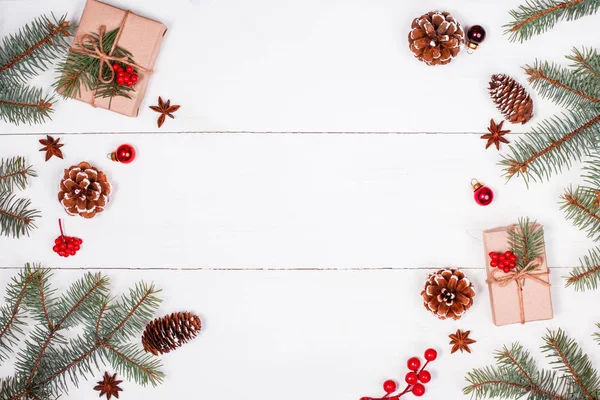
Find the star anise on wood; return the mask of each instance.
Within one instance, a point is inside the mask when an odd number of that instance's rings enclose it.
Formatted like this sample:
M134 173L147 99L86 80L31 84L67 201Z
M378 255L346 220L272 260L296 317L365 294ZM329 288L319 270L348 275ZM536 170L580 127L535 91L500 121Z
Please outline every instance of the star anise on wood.
M51 136L47 135L45 139L38 140L44 147L40 151L46 151L45 161L48 161L53 155L63 160L63 154L60 148L64 146L63 144L59 144L60 138L55 139Z
M106 394L107 399L110 400L112 395L113 396L118 399L120 394L118 392L123 390L118 386L123 381L119 380L116 380L116 373L111 376L106 371L104 374L103 380L98 382L97 381L98 385L94 387L94 390L100 391L99 397Z
M503 121L498 124L492 119L490 121L490 127L487 128L490 133L481 136L482 139L487 139L488 141L486 145L486 149L490 147L493 143L496 147L499 151L500 142L508 144L510 142L503 136L511 131L509 130L502 130L502 128L504 121Z
M460 350L461 352L466 351L471 354L471 351L469 345L475 343L475 340L469 338L470 331L462 331L458 329L455 334L450 334L449 337L451 339L450 343L453 347L452 346L451 354L455 353L456 351Z
M150 106L149 108L156 112L161 114L158 119L157 124L159 128L164 124L167 115L168 116L173 119L176 118L171 114L175 112L180 108L180 105L176 105L170 106L170 100L163 102L162 98L159 95L158 102L159 102L158 106Z

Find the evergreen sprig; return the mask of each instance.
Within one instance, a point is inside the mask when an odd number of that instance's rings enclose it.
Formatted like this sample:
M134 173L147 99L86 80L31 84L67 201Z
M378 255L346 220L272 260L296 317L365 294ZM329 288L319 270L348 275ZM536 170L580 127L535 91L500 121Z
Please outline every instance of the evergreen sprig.
M469 384L463 390L464 394L471 395L471 399L515 399L526 398L532 400L597 400L600 393L600 381L598 373L587 356L575 341L567 336L562 330L548 331L544 338L542 349L552 366L552 370L540 369L528 351L516 342L510 348L506 347L496 352L496 366L491 366L474 369L467 373L466 379Z
M18 198L9 192L0 192L0 235L11 236L18 238L23 235L29 236L31 230L36 228L35 221L40 215L39 211L31 208L31 201L28 199Z
M24 190L28 182L28 177L36 177L37 175L31 166L26 166L25 159L22 157L15 157L8 159L0 159L0 192L13 192L15 187Z
M529 80L542 96L568 108L568 111L541 122L534 130L515 142L510 147L510 154L504 156L500 163L509 179L515 176L522 176L527 184L532 180L548 180L553 175L571 167L573 163L598 152L599 147L600 107L600 79L595 73L600 61L593 59L595 52L591 50L576 51L568 58L576 63L573 69L569 70L551 63L537 62L531 66L526 66L525 71L529 76Z
M131 87L119 85L114 80L109 83L104 83L100 80L98 75L100 66L100 60L91 56L77 52L71 50L65 60L58 65L58 71L59 75L53 86L61 95L67 98L72 98L80 96L82 89L89 90L95 90L95 97L102 98L119 96L130 98L128 93L135 90ZM102 40L102 49L105 54L109 53L118 35L119 30L118 28L103 34ZM112 56L120 58L127 57L130 62L133 62L131 53L125 49L117 45L113 51ZM88 33L93 39L95 45L100 47L100 37L96 32ZM103 70L103 79L110 78L111 74L106 65ZM86 43L83 46L88 50L93 50L92 44Z
M536 221L530 222L529 218L523 218L519 220L518 229L508 229L509 236L508 241L510 249L517 258L516 267L517 271L529 271L534 270L540 265L533 262L544 254L544 236L543 227L536 225Z
M518 41L523 42L534 36L545 32L551 29L561 20L572 21L587 15L595 14L600 8L600 0L528 0L527 2L516 9L510 11L513 20L505 26L506 32L509 36L511 41Z
M160 302L157 296L158 290L152 285L139 283L118 301L109 292L109 278L99 273L88 273L71 285L65 293L59 296L50 286L51 273L39 266L27 264L25 268L9 287L6 306L0 309L0 334L4 328L11 333L10 341L0 341L8 350L0 346L0 357L5 352L17 352L14 376L0 379L0 398L4 400L47 399L56 398L68 392L70 385L78 385L80 379L85 378L107 363L117 372L143 385L149 384L158 385L164 377L159 360L143 352L140 345L128 343L134 336L139 334L153 315ZM35 324L29 331L29 337L23 342L24 329L24 315L31 316ZM65 335L68 330L79 331L78 335Z
M576 291L594 290L597 289L600 282L600 246L589 250L588 254L580 258L580 265L572 270L566 282L566 286L573 286Z

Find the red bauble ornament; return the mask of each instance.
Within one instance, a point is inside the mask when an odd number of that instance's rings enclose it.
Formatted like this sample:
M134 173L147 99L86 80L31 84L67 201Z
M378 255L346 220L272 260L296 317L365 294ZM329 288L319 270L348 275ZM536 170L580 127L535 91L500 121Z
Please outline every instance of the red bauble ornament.
M428 371L424 370L418 374L418 380L423 383L427 383L430 382L431 378L431 374Z
M482 206L486 206L490 204L493 200L494 196L493 191L489 187L485 186L480 182L475 179L474 178L471 182L474 193L474 198L477 204ZM472 182L475 181L475 183Z
M416 357L412 357L408 359L407 364L408 369L412 371L417 371L419 368L421 364L420 359Z
M392 393L397 390L397 385L395 381L391 380L386 380L383 385L383 388L386 393Z
M427 361L434 361L437 357L437 352L435 349L431 348L430 348L426 350L424 356Z
M120 162L124 164L130 163L135 159L136 155L136 150L132 145L128 144L124 144L119 146L116 150L107 156L113 161Z
M470 27L467 33L467 39L466 46L473 50L476 50L481 42L483 42L486 36L485 30L482 26L478 25L473 25L475 26Z
M419 397L425 394L425 387L421 384L418 383L414 385L412 389L412 393L416 396Z
M418 378L417 374L413 371L409 372L408 372L405 377L405 382L410 385L417 383L418 379Z

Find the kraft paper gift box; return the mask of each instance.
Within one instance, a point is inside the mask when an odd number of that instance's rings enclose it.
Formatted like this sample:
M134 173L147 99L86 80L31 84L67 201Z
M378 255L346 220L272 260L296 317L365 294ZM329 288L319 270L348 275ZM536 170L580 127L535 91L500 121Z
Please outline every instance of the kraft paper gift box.
M490 266L490 252L503 253L509 249L509 229L519 229L518 224L484 231L483 236L486 264L487 280L489 291L493 322L498 326L542 320L553 319L553 313L549 277L549 271L545 251L542 257L537 261L538 266L529 277L514 280L504 275L502 270ZM500 283L493 277L506 280ZM535 225L535 229L541 229L541 225Z
M136 64L142 66L150 72L139 71L139 81L134 85L135 90L127 93L132 99L124 97L103 98L99 97L94 98L94 91L88 90L82 86L80 95L75 99L131 117L137 116L162 43L163 38L168 28L162 23L137 15L133 13L104 3L96 0L87 0L73 43L77 43L82 36L100 32L100 28L104 25L107 33L122 26L122 30L117 45L132 53L132 57Z

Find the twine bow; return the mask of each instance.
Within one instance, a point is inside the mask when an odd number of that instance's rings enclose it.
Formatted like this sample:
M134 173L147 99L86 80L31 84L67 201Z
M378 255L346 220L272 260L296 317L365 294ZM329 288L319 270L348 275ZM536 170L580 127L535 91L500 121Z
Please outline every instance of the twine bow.
M147 73L152 73L153 71L131 61L126 56L122 57L116 57L112 55L117 45L130 11L126 11L121 23L117 34L109 52L105 54L103 43L103 37L106 31L106 25L101 25L99 31L99 38L98 43L92 35L88 34L83 35L77 39L76 44L71 51L89 56L100 60L98 72L98 80L103 83L107 84L113 82L115 78L115 72L112 67L111 62L118 62L125 65L130 66L138 70ZM104 77L104 67L108 68L109 74L107 78ZM95 92L92 101L92 106L96 106L94 101L95 97Z
M538 276L548 275L550 271L539 271L537 266L531 270L532 264L537 262L541 264L541 258L537 258L529 263L526 267L519 271L511 271L499 277L496 275L503 270L497 269L493 270L490 277L486 281L487 284L497 284L502 287L507 287L513 280L516 284L520 310L520 320L523 325L525 322L524 303L522 291L523 291L523 284L526 279L529 279L548 287L552 285Z

